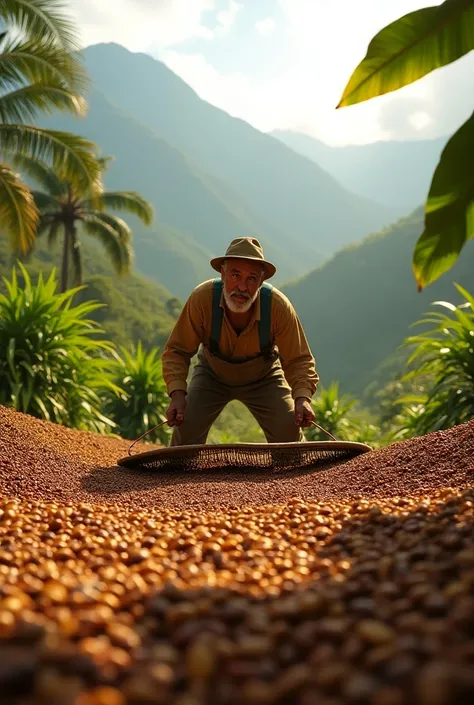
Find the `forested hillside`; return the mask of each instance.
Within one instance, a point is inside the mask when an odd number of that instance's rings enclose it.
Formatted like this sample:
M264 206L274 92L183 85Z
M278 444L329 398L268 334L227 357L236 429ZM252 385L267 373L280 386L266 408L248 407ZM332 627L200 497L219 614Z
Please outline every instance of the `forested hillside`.
M414 245L422 230L423 213L421 208L391 227L343 249L322 266L299 280L287 283L282 288L295 306L302 320L312 348L323 384L327 387L332 380L340 380L342 391L360 395L378 372L377 367L396 353L396 349L413 330L409 326L431 308L431 302L441 299L459 303L460 299L453 285L454 281L473 291L474 245L469 242L456 266L432 285L418 294L411 268L411 259Z
M396 207L401 217L425 200L434 171L448 138L414 141L382 141L361 145L330 146L307 135L292 131L276 130L270 134L299 153L309 158L326 170L345 187L365 197Z

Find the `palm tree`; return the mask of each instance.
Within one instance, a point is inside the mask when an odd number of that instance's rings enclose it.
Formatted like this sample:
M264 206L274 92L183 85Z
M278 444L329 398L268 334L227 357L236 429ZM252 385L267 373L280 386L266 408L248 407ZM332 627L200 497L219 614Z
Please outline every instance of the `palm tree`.
M46 233L50 247L54 245L60 232L64 235L62 255L61 278L61 292L67 291L69 283L69 272L72 265L73 285L78 287L82 282L82 266L79 236L80 230L91 236L96 237L104 246L117 273L124 274L128 272L132 261L131 230L127 223L120 218L107 212L107 209L125 211L138 217L147 225L151 224L153 217L153 210L151 205L137 193L126 191L106 191L91 196L90 191L81 191L69 182L60 180L54 170L41 162L22 159L21 164L41 187L43 191L31 191L40 215L38 227L38 237ZM97 159L103 172L110 158L101 158Z
M39 216L33 197L14 168L16 157L27 157L33 161L40 159L53 167L60 177L68 180L78 188L87 189L92 193L101 189L101 169L95 157L96 146L84 138L60 131L43 129L33 124L39 113L51 114L55 109L83 116L87 108L83 95L87 87L87 75L78 52L79 47L74 26L64 12L60 0L0 0L0 222L9 236L13 249L28 252L34 242Z

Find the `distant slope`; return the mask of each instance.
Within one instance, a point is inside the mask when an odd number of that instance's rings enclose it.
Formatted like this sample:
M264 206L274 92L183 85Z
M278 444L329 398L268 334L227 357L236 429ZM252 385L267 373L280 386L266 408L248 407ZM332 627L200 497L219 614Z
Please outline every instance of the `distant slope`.
M140 339L147 347L164 344L174 323L179 305L165 288L133 273L125 278L115 276L100 246L85 236L83 243L84 282L88 288L78 294L77 300L96 299L107 306L94 312L90 317L99 322L105 331L105 337L120 345L127 345ZM60 271L60 249L48 250L44 239L39 239L34 251L24 263L27 270L34 279L41 272L48 275L54 266ZM6 236L0 232L0 290L4 291L3 277L10 278L13 266L16 260L10 250Z
M141 272L154 277L177 295L184 296L194 286L210 274L209 258L216 253L221 253L231 239L249 234L262 238L268 253L281 261L284 276L292 276L302 270L285 263L282 253L261 230L252 227L245 215L240 213L238 208L230 208L228 202L219 195L217 187L210 188L190 162L175 148L156 136L148 129L122 111L114 107L101 93L95 91L90 95L88 116L83 119L60 115L43 120L43 124L60 129L70 130L90 138L100 146L102 153L115 157L106 176L106 185L112 189L137 190L155 206L156 222L148 229L135 218L125 217L128 222L133 223L136 264Z
M276 130L270 134L297 152L311 159L335 178L347 188L361 195L399 208L400 215L417 206L424 201L428 192L432 176L448 137L423 141L381 141L370 144L333 147L302 133Z
M198 169L222 181L225 187L239 193L240 207L247 208L257 219L263 233L272 232L272 244L286 251L290 241L292 259L300 272L321 262L323 258L340 247L393 220L393 210L349 193L333 178L309 160L299 155L277 141L200 99L194 91L163 64L144 54L134 54L115 44L87 47L85 54L87 66L96 86L116 105L189 157ZM223 234L228 240L233 234L228 228ZM285 261L276 262L284 267Z
M366 238L360 243L349 246L336 254L331 260L298 281L290 282L282 288L295 306L307 333L323 384L327 385L333 380L340 380L342 391L361 394L371 380L376 368L394 354L396 348L413 330L408 327L430 309L433 301L443 299L457 303L459 298L452 282L457 282L473 292L474 242L467 245L455 267L421 293L417 292L411 269L411 258L414 245L422 229L422 210L418 209L410 217L403 219L383 232Z

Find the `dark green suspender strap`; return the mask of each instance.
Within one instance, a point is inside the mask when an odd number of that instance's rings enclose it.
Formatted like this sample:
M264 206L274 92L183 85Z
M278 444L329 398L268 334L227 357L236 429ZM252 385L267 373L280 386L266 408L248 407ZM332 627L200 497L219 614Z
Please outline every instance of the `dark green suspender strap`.
M220 306L223 285L222 280L215 278L213 285L212 314L210 341L210 352L214 355L219 355L219 346L223 316L223 310Z
M260 312L259 331L260 349L265 359L271 358L272 348L271 325L271 313L272 291L273 288L271 284L264 282L260 290Z
M259 331L260 351L267 360L271 355L272 350L271 327L271 317L272 285L266 282L264 282L260 290L260 312ZM223 284L221 279L215 279L213 285L212 312L212 317L210 341L210 352L215 355L220 355L219 346L223 316L223 310L220 306Z

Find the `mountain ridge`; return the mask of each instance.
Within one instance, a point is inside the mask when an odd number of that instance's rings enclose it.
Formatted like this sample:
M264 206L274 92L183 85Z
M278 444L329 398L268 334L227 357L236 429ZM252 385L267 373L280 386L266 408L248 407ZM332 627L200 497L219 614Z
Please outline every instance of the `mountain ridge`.
M373 204L348 192L332 177L306 158L298 155L271 137L257 130L244 121L229 115L199 98L196 92L162 63L145 53L133 53L114 43L90 45L84 52L87 68L99 88L116 107L131 111L126 86L134 96L133 116L192 161L198 169L213 176L236 191L262 222L272 226L276 237L280 232L285 242L272 243L286 246L287 239L291 236L293 256L302 272L312 254L314 267L321 261L321 251L326 257L340 246L392 221L393 210L377 203Z
M424 140L384 140L362 145L331 146L306 134L289 130L273 130L269 134L296 152L305 156L320 165L342 184L362 196L373 198L381 202L390 204L399 211L398 215L402 216L423 202L427 195L433 174L443 149L450 136ZM385 168L390 164L390 169Z

